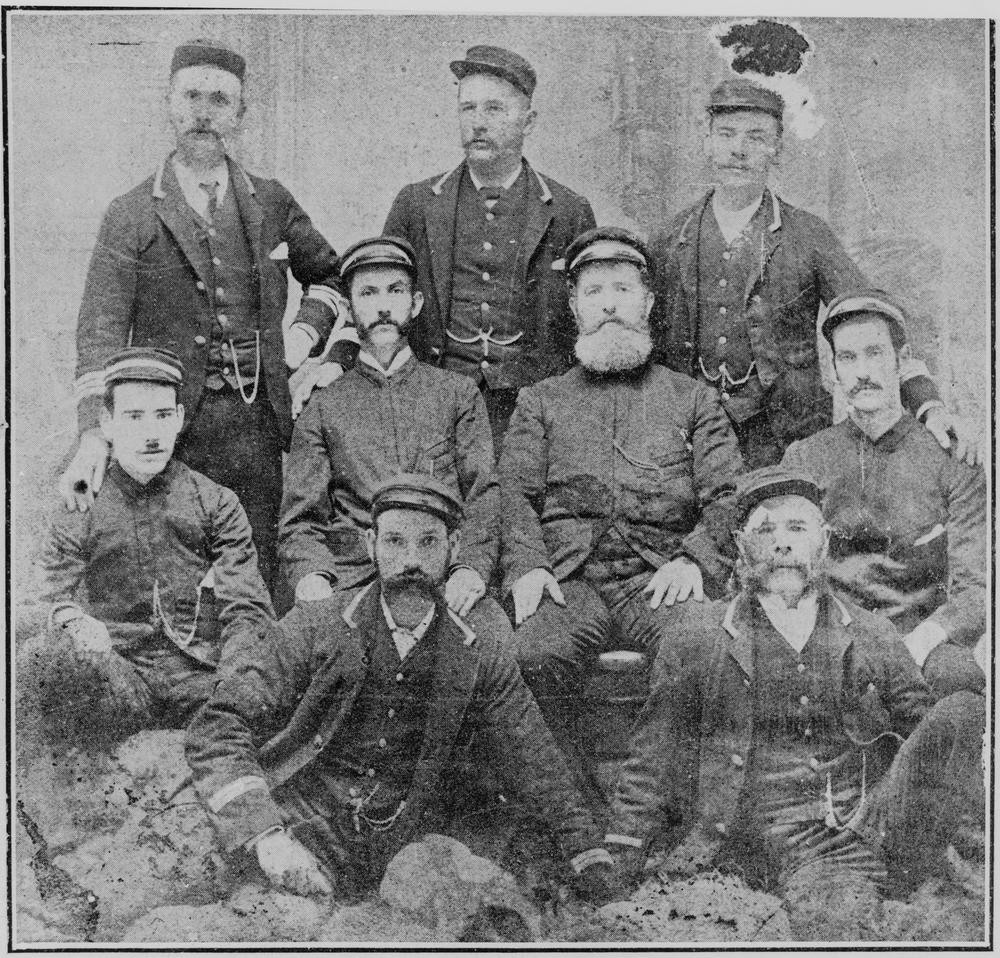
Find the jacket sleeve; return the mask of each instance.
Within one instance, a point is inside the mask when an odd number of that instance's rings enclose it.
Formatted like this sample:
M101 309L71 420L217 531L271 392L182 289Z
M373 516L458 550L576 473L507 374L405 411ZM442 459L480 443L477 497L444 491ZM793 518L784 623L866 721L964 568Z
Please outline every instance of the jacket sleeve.
M743 472L744 464L732 426L715 393L699 383L694 390L694 407L690 433L694 461L693 472L695 487L701 509L699 521L695 527L683 540L681 552L697 563L703 572L722 589L731 569L732 547L730 533L730 520L736 477Z
M275 617L267 589L260 574L250 525L245 512L236 495L227 489L221 488L218 504L211 518L211 557L213 562L214 586L224 644L240 634L257 635Z
M540 522L545 503L548 463L548 443L541 399L534 388L525 388L520 391L515 409L505 436L499 467L503 521L501 525L504 592L508 594L514 583L524 574L536 568L552 569Z
M575 361L574 351L577 334L576 322L569 305L569 295L564 272L554 272L549 279L551 291L549 301L549 307L552 317L551 347L556 357L556 362L552 364L550 375L559 374L569 369ZM573 212L564 234L565 246L561 253L581 234L595 227L596 221L589 202L585 197L574 196Z
M626 838L621 844L647 845L660 827L667 822L681 831L693 825L698 797L702 669L703 650L699 647L706 642L689 610L682 606L671 639L660 644L652 669L649 695L633 729L629 755L620 770L613 798L608 832L611 840Z
M397 195L393 202L382 230L382 236L392 236L404 239L414 245L412 207L410 200L413 186L405 186Z
M140 264L139 213L129 209L125 198L119 197L111 203L102 221L90 262L78 319L76 336L77 356L75 395L78 405L78 427L80 432L99 426L104 389L103 370L105 361L128 343Z
M465 506L465 519L462 530L462 548L459 560L475 569L486 584L490 582L499 552L499 525L500 491L496 473L492 435L484 399L477 388L471 385L465 396L460 398L455 430L458 473Z
M336 565L327 543L327 535L332 527L333 513L330 492L334 472L331 456L335 452L329 448L323 422L323 409L328 390L307 405L295 425L287 461L279 529L279 553L290 584L293 589L304 576L316 572L326 573L334 582Z
M946 523L948 556L948 601L938 608L930 618L945 630L949 642L969 646L974 645L986 630L987 577L990 564L987 548L986 478L982 467L972 467L956 460L949 454L945 464L947 487L948 518Z
M211 698L196 715L186 734L185 752L198 795L208 807L225 850L231 851L284 820L280 809L273 799L257 751L284 724L309 685L309 660L315 631L301 623L303 616L294 611L280 623L272 622L263 632L253 636L244 634L225 646L219 668L220 679Z
M649 247L655 267L653 286L654 302L650 317L650 326L654 347L652 361L687 375L692 373L691 360L694 354L694 346L685 342L690 324L686 294L684 289L676 250L677 234L687 216L683 216L668 227L651 232Z
M76 601L79 588L84 580L88 559L87 539L92 510L86 513L70 512L60 506L51 517L40 562L44 574L41 599L47 604Z
M600 846L602 837L573 780L561 752L552 737L510 651L512 640L510 623L497 607L487 637L478 628L485 649L479 670L474 702L486 745L504 784L530 814L541 816L549 825L568 860L586 850Z

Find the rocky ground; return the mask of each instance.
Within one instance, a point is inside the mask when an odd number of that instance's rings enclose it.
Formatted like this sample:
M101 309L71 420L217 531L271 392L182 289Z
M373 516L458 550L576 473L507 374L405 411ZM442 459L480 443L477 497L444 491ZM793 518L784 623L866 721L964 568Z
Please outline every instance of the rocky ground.
M181 732L147 732L134 736L108 757L75 752L20 767L15 826L15 943L122 942L415 942L500 941L772 942L792 939L788 917L776 898L751 890L736 878L710 874L665 883L654 874L630 900L594 910L573 901L564 892L522 871L515 877L497 865L503 838L497 830L469 828L458 835L480 855L448 836L431 836L403 850L391 864L376 896L350 905L313 901L264 889L252 874L234 875L217 852L209 823L189 788L173 795L185 778ZM983 865L954 855L951 877L927 882L906 902L889 901L872 920L865 939L899 941L982 941L984 937ZM817 905L828 908L830 888L817 889Z

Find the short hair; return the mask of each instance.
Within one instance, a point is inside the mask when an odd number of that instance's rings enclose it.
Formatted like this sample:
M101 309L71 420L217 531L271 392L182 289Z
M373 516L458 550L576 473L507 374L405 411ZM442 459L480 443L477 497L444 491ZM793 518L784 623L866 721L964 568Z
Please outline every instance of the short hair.
M739 112L746 112L759 113L775 121L776 125L776 132L779 139L783 137L783 120L766 111L755 109L752 107L738 107L730 109L718 109L708 112L709 120L709 130L711 131L713 123L717 117Z
M571 295L575 292L578 282L578 278L584 269L597 263L604 262L610 263L617 262L622 262L632 266L636 269L639 274L642 284L649 292L653 292L653 283L652 274L649 268L641 265L623 260L600 260L588 262L582 265L579 269L567 274L567 284Z
M411 296L418 290L418 285L415 278L411 272L401 265L397 266L390 264L373 263L373 264L360 266L349 274L347 285L347 293L349 301L353 296L353 289L356 277L364 271L396 269L406 276Z
M174 402L175 406L179 404L179 387L175 384L152 380L119 380L112 383L106 387L103 396L103 403L106 410L113 415L114 411L114 399L115 389L119 386L128 384L139 383L154 386L160 386L172 389L174 394Z
M907 345L907 338L903 329L897 324L881 313L873 310L865 310L845 315L841 321L836 323L830 331L830 341L834 362L836 362L836 354L835 339L837 331L849 323L875 320L879 320L888 328L891 342L898 359L898 357L903 347Z

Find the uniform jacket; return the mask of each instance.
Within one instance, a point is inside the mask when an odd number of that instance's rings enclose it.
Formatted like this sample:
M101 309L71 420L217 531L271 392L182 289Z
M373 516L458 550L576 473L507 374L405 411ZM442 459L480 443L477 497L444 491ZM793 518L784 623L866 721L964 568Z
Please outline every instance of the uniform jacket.
M672 641L662 644L653 668L650 696L636 726L631 754L621 770L612 807L610 833L646 843L665 820L673 824L665 842L677 858L707 866L730 831L752 759L754 658L755 635L762 628L773 628L757 601L743 592L729 602L684 603L677 608ZM843 661L842 720L847 735L858 744L872 743L888 732L904 739L921 720L932 701L919 670L890 623L826 592L821 598L813 640L822 633Z
M345 607L343 596L297 607L258 641L243 642L227 649L222 678L212 699L189 727L186 752L198 792L213 811L225 848L234 849L282 820L282 814L269 791L309 765L344 724L351 722L352 707L370 664L366 644L374 629L386 629L377 584L363 591ZM477 729L507 787L548 820L570 856L592 847L600 837L583 806L564 763L509 652L510 625L498 605L483 599L465 622L440 610L432 624L439 643L425 736L404 811L390 835L400 848L413 838L425 817L434 815L446 801L442 779L459 738Z
M504 568L506 589L532 568L547 568L562 582L580 570L611 525L653 569L682 554L699 564L709 587L721 588L729 572L723 553L728 541L728 517L735 477L744 468L734 434L714 391L690 378L650 363L626 375L597 375L580 366L522 391L505 438L499 466L504 512Z
M193 418L203 387L214 316L210 291L211 277L197 273L197 242L191 228L191 213L178 186L167 189L169 157L154 175L112 202L104 217L89 268L77 329L77 393L81 431L98 425L105 360L127 345L154 346L174 350L185 366L185 381L179 398ZM229 177L253 256L259 295L259 320L262 374L286 447L292 428L282 325L287 302L287 267L303 286L324 283L336 285L336 254L282 184L250 174L229 159ZM330 332L332 312L316 309L307 319L323 339Z
M575 324L569 309L564 272L551 269L577 235L597 225L588 201L547 177L542 177L525 161L529 191L529 213L518 260L519 286L525 290L524 334L520 360L503 364L499 374L485 370L490 388L518 388L562 371L572 365ZM401 237L411 243L417 254L418 285L426 301L414 324L408 338L419 359L436 365L442 361L451 306L454 234L460 182L466 166L464 162L453 171L404 187L394 200L382 233Z
M763 401L774 434L786 445L832 424L832 400L823 387L817 354L817 322L820 303L827 304L837 295L870 285L826 224L816 216L791 206L766 189L761 203L772 212L770 225L764 232L759 268L752 272L742 297L757 375L766 394ZM652 233L649 249L657 265L655 284L656 297L651 318L656 346L654 360L692 376L698 376L698 324L699 318L698 251L703 218L711 215L711 191L676 217L667 228ZM922 362L915 362L904 370L904 403L915 412L938 396Z
M832 530L829 573L837 589L868 609L889 617L904 635L926 618L941 626L951 642L972 646L986 630L987 579L989 567L987 547L986 477L982 467L971 467L941 449L934 437L906 412L896 424L874 442L850 419L790 446L783 461L812 475L824 490L824 515Z
M388 378L362 361L327 388L317 391L295 426L291 452L288 458L279 537L280 553L292 585L312 571L333 575L339 589L360 585L374 573L362 536L370 526L371 494L377 483L400 472L426 472L452 486L465 502L461 559L489 582L498 554L499 487L495 476L492 437L483 398L469 377L428 366L411 358Z
M106 624L116 646L121 647L159 633L173 638L183 652L209 666L217 663L222 645L237 636L257 635L275 615L259 571L248 519L235 494L173 459L163 472L145 485L136 482L113 460L92 508L84 513L67 511L60 503L52 512L49 537L42 556L44 600L51 603L81 599L88 613ZM173 630L164 630L153 606L154 584L164 614ZM202 584L211 570L211 585Z

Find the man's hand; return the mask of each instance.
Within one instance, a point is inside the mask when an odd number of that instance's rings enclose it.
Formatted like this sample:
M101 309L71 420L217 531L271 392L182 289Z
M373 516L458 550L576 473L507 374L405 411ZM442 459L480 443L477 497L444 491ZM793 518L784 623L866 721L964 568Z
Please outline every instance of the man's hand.
M298 369L309 355L318 340L318 333L308 324L295 321L284 335L285 355L286 366L292 370Z
M572 881L573 890L583 900L597 907L616 901L621 901L628 897L629 888L624 887L620 877L612 866L603 862L587 866Z
M108 653L113 651L113 644L106 626L103 622L87 614L78 606L68 603L54 608L51 618L53 625L58 626L69 639L76 652L92 655Z
M520 625L536 612L546 590L554 601L561 606L565 606L566 602L557 580L550 572L542 568L536 568L521 576L514 584L512 589L515 611L515 625Z
M948 637L945 631L939 624L930 620L924 620L905 636L903 641L918 667L922 669L930 653Z
M103 483L110 445L103 437L98 429L90 429L81 434L77 451L59 481L59 491L67 510L85 512L93 505L94 499Z
M295 597L297 601L317 601L328 598L333 594L332 586L327 576L321 573L310 573L303 577L296 586Z
M317 359L307 359L303 363L289 379L289 385L292 401L291 413L294 420L299 416L310 397L313 390L326 387L336 380L343 374L344 370L340 364L331 362L322 362Z
M950 450L955 458L973 467L982 461L979 446L979 438L971 423L950 413L946 408L938 406L931 409L924 418L925 427L931 432L943 449ZM952 435L956 441L952 450Z
M704 598L702 575L699 566L685 557L681 556L659 567L643 591L644 595L651 592L650 607L655 610L664 602L667 606L686 601L689 597L698 602L702 602Z
M465 617L475 604L486 592L486 587L481 577L475 570L465 567L459 567L450 575L445 588L445 598L450 609L461 617Z
M259 864L272 886L286 889L299 896L330 895L334 892L330 882L324 874L316 857L297 840L282 831L266 835L257 841L255 847Z

